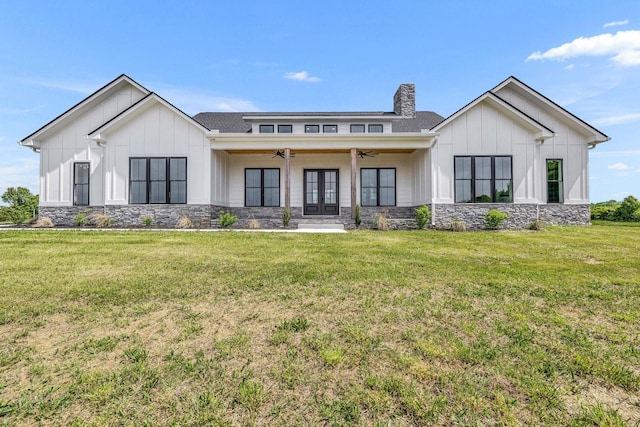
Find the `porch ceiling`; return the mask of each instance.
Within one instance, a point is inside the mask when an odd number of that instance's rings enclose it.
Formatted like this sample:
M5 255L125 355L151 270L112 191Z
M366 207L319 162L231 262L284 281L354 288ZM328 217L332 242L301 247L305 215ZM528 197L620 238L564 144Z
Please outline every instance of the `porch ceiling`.
M292 154L350 154L350 149L311 149L307 150L301 149L292 150ZM229 154L264 154L273 155L276 149L270 150L224 150ZM375 149L375 154L392 153L412 153L415 149ZM356 147L361 150L369 150L369 147Z

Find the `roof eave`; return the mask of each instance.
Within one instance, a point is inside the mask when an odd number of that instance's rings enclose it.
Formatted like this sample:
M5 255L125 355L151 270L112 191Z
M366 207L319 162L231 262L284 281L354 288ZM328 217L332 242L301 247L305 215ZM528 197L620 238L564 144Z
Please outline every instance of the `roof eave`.
M21 143L29 140L33 140L59 124L67 118L75 113L91 102L94 99L109 91L109 90L123 82L130 84L142 92L148 94L150 91L126 75L122 74L116 78L88 96L46 124L20 141Z

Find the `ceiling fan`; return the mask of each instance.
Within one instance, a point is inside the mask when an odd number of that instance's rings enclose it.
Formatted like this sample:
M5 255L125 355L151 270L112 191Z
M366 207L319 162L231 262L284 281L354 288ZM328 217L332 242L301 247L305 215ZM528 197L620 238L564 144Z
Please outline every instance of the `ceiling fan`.
M375 153L372 151L367 151L359 150L356 154L362 158L367 157L373 157L377 156L377 153Z
M283 159L285 158L285 152L283 151L278 150L273 154L272 158L279 157ZM290 153L290 158L296 157L294 153Z

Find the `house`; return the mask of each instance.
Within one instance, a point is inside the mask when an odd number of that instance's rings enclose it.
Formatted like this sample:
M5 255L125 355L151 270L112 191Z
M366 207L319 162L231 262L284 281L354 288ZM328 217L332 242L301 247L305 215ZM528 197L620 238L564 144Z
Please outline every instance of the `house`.
M397 227L411 227L416 207L427 204L432 210L432 225L446 229L454 219L464 221L468 227L482 228L487 210L498 209L509 214L508 227L521 228L538 219L555 224L589 224L589 201L588 150L611 138L512 76L446 118L429 111L415 111L415 85L401 84L393 99L393 112L298 112L236 113L204 112L192 117L123 74L24 139L19 143L40 153L40 215L50 217L56 225L71 225L76 214L88 211L103 211L120 226L140 226L142 216L152 216L156 224L172 227L184 214L200 227L216 226L219 212L224 210L238 216L240 228L256 218L263 227L280 227L283 208L291 208L291 225L317 221L337 222L353 227L357 204L365 224L370 224L374 214L384 212Z

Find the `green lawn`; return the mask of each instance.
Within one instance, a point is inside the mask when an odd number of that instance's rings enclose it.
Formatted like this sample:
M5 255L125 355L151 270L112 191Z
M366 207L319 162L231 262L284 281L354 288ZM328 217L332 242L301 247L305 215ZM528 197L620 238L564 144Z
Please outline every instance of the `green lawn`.
M0 231L0 425L381 425L509 425L638 426L640 418L640 228L613 226L550 228L537 232L354 232L346 234L299 234L216 232Z

